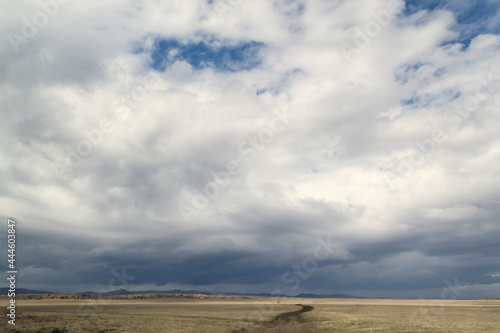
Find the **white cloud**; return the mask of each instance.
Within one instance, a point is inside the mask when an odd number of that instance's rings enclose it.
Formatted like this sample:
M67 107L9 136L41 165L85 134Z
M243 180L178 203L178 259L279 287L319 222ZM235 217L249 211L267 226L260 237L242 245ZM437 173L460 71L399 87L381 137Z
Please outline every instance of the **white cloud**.
M60 6L58 13L16 52L5 37L0 48L2 64L0 131L3 143L0 162L2 193L0 200L4 213L38 229L97 237L100 242L115 237L132 246L137 239L183 240L184 244L172 249L182 257L227 252L262 254L258 246L274 254L281 266L293 257L306 256L317 236L330 233L351 252L361 251L358 258L367 269L380 261L389 272L398 271L408 257L418 266L420 252L426 252L438 245L426 243L437 229L444 247L455 238L475 234L477 243L499 232L495 217L498 194L498 118L496 114L500 93L497 59L499 35L485 34L475 37L468 48L448 42L457 37L456 18L451 11L418 12L408 17L395 10L389 23L348 61L339 46L343 43L355 44L358 28L366 32L368 22L377 22L373 13L388 10L388 1L242 1L225 8L221 2L191 1L108 1L97 4L72 2ZM227 72L212 67L198 70L181 60L152 77L149 57L157 36L186 43L208 42L229 45L252 41L263 42L261 65L246 71ZM179 203L193 204L193 190L202 191L211 180L210 172L224 171L230 161L238 161L241 170L219 194L187 224L179 212ZM0 34L22 33L24 16L31 18L40 8L28 2L3 5ZM265 145L260 137L279 111L294 113ZM447 139L432 145L432 154L415 155L432 138L435 127L444 130ZM409 240L415 234L419 239L394 251L383 246L398 239ZM451 262L442 272L454 275L449 252L431 260ZM379 244L372 259L364 261L365 248L374 243ZM238 150L244 142L257 156L252 161ZM401 177L402 163L409 163L410 170ZM421 266L426 274L437 268ZM103 254L102 246L89 250ZM480 91L477 105L470 104ZM471 246L463 250L478 255ZM453 105L462 106L461 111L453 111ZM282 257L283 248L292 253Z

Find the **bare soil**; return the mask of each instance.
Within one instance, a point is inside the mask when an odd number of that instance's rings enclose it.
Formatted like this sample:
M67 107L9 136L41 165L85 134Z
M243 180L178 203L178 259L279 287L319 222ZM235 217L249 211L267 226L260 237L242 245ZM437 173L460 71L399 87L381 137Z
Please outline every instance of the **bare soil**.
M309 305L295 304L298 306L302 306L302 309L297 311L287 312L278 315L270 321L266 323L257 325L253 327L247 328L232 332L234 333L243 332L247 333L260 332L288 333L287 332L297 333L302 332L306 333L312 332L310 329L302 325L304 322L304 318L300 315L306 312L312 311L314 307Z

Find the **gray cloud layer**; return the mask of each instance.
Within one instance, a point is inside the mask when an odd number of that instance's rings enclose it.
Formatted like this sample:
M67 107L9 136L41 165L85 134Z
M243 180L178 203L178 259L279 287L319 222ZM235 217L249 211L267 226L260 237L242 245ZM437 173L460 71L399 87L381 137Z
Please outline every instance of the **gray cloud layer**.
M288 294L304 292L344 292L369 296L438 297L447 280L468 284L462 297L500 296L498 201L500 197L498 111L500 88L498 65L499 36L485 28L474 35L467 48L456 42L461 26L451 8L405 12L403 1L211 1L108 1L98 3L54 2L49 10L27 1L2 4L0 34L7 37L0 42L1 106L0 206L3 215L18 220L20 287L65 291L107 288L115 270L135 277L127 288L180 288L267 292L279 289ZM197 70L186 61L174 61L161 73L151 69L151 53L159 38L177 40L181 44L205 42L211 45L233 45L253 41L261 43L259 65L247 70L228 71L210 66ZM43 23L40 11L54 14ZM28 36L29 24L40 26Z

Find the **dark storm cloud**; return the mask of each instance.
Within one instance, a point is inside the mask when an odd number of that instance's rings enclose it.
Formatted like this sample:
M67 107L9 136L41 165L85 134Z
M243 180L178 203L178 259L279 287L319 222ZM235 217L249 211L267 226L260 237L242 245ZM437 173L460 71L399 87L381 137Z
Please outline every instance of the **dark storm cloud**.
M111 1L101 4L73 3L60 8L60 12L16 53L8 39L1 41L0 120L0 204L4 214L19 220L19 262L22 287L59 291L105 290L111 288L198 288L259 292L349 292L372 296L439 297L445 281L458 279L469 286L463 297L496 296L500 274L496 264L500 255L498 215L498 94L500 90L496 57L500 47L494 20L498 12L494 2L484 2L485 8L460 2L406 2L407 9L396 11L384 22L384 12L404 2L370 1L242 2L219 13L217 5L195 0L180 2L145 2L139 11L132 3ZM3 4L1 34L22 33L24 14L29 21L40 8L36 3ZM161 46L155 36L168 36L170 42ZM352 47L349 58L340 48L347 43ZM183 216L181 206L190 208L190 220ZM228 166L237 162L237 171L229 176ZM150 68L152 58L156 60L159 72ZM118 282L119 274L135 278ZM457 43L467 39L467 49ZM444 133L440 139L434 133L440 129Z

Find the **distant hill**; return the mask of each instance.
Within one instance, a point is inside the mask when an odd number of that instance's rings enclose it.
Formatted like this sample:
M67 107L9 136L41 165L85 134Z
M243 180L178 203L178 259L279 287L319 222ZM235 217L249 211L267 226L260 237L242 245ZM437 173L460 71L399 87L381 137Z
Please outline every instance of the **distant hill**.
M344 294L336 294L326 295L308 294L300 294L294 297L303 298L364 298L366 297L361 297Z
M99 292L89 291L78 293L79 294L94 295L98 294L103 295L126 295L149 294L171 294L194 295L223 295L246 296L274 297L284 297L287 295L273 295L266 293L257 294L247 293L219 292L213 292L193 290L181 290L177 289L171 290L153 290L135 291L131 291L124 289L119 289L114 291L104 292Z
M55 293L47 291L40 291L28 289L21 288L17 288L15 292L17 294L58 294L56 293ZM0 295L8 295L9 290L10 289L6 287L4 288L0 288Z
M214 295L237 296L273 297L285 297L308 298L365 298L363 297L359 297L343 294L319 295L315 294L300 294L296 296L289 296L282 294L258 293L244 293L222 292L212 292L193 290L180 290L176 289L172 290L155 290L131 291L124 289L118 289L113 291L103 292L88 291L75 293L81 295L104 295L108 296L131 295L160 294L169 294L192 295ZM59 294L54 292L44 291L40 291L20 288L16 290L16 294ZM0 288L0 295L7 295L9 288Z
M173 294L196 295L216 295L239 296L246 296L269 297L285 297L308 298L365 298L344 294L319 295L315 294L300 294L296 296L289 296L282 294L258 293L245 293L223 292L212 292L192 290L178 290L178 289L163 291L154 290L138 291L129 291L125 289L120 289L113 291L100 294L107 295L121 295L144 294ZM82 294L98 294L93 292L92 292L79 293Z
M492 297L487 297L485 298L481 298L477 300L500 300L500 298Z

